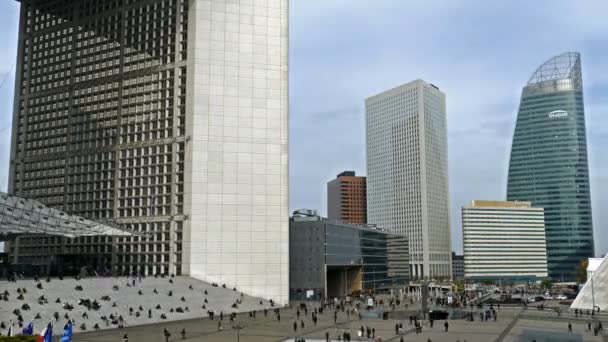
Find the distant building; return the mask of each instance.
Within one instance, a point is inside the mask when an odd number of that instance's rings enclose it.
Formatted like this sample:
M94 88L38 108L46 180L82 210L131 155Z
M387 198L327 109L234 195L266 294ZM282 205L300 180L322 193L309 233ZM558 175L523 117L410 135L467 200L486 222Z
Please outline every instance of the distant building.
M558 281L574 281L579 263L594 255L594 244L587 150L581 58L580 54L575 52L566 52L550 59L537 68L523 89L513 139L509 167L507 191L507 201L530 201L533 206L543 207L545 211L546 233L549 276Z
M468 279L483 279L533 281L547 277L547 254L546 249L544 212L543 208L532 207L530 202L484 201L473 201L470 205L462 208L463 243L464 249L464 277Z
M327 183L327 207L328 217L330 221L358 224L367 224L367 200L366 177L356 176L355 171L345 171L337 175L337 178Z
M290 297L295 300L307 298L312 299L339 297L361 292L372 293L388 293L391 289L397 292L409 283L408 241L405 236L394 234L371 226L334 223L319 217L314 220L310 218L293 217L290 223Z
M367 177L368 223L376 224L396 233L407 235L410 243L410 272L413 278L430 278L451 277L451 239L449 217L448 160L446 103L445 94L435 86L422 80L416 80L366 99Z
M454 252L452 252L452 279L455 280L460 280L464 279L464 256L462 255L458 255Z

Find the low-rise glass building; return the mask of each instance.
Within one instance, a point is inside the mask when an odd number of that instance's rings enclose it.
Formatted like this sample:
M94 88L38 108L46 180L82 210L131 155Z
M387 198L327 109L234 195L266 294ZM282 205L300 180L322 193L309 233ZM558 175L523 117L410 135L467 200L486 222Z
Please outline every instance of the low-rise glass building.
M387 293L392 290L397 291L407 285L409 281L408 239L404 236L395 234L370 226L335 223L319 218L314 220L293 218L290 222L290 298L295 299L314 299L338 297L364 292L369 293Z

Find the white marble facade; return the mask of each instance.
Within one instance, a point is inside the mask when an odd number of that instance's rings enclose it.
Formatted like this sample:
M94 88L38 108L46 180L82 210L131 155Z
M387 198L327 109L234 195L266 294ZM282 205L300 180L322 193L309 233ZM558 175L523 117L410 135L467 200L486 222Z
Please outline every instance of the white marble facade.
M271 299L280 304L287 304L289 290L288 175L288 0L191 0L189 9L187 83L187 143L185 159L185 188L184 209L188 217L184 225L183 260L184 274L206 281L233 286L250 295Z

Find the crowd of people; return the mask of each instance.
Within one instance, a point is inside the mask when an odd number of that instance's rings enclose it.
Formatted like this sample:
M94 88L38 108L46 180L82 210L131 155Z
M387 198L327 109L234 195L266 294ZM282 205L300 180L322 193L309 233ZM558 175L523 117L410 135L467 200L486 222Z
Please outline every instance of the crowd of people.
M29 280L19 278L10 274L8 281L18 286L6 286L0 294L0 300L6 302L4 307L15 305L16 307L10 312L0 313L0 329L7 329L8 325L21 329L30 322L38 320L41 327L50 321L58 322L62 319L74 322L74 327L81 331L94 330L109 328L119 328L129 325L150 323L171 319L181 319L208 316L212 318L217 315L224 316L224 310L228 311L231 318L244 302L245 296L235 288L228 289L226 285L213 284L212 287L222 288L223 295L217 295L218 290L209 295L212 290L206 285L184 285L184 281L176 282L174 275L155 275L155 284L162 284L163 278L167 283L151 290L150 286L144 286L147 281L145 277L113 278L114 285L108 286L107 290L101 293L85 288L91 284L83 281L78 277L70 278L72 285L64 286L67 282L62 278L47 278L42 280L37 277ZM124 301L125 296L136 294L144 297L141 301L142 305L130 305ZM266 308L270 303L259 301L259 308ZM257 305L258 299L254 303L249 298L248 309ZM235 298L231 304L226 305L226 298ZM57 286L54 282L62 283L60 292ZM167 296L161 300L154 301L162 296ZM131 288L130 292L125 292L125 288ZM189 316L179 317L190 312ZM57 297L53 300L50 296Z

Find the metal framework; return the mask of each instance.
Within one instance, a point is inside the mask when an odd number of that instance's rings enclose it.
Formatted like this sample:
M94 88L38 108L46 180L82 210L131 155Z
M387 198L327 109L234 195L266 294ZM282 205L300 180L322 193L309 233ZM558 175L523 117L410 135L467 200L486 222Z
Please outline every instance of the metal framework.
M4 193L0 193L0 235L40 234L62 236L72 238L86 236L132 236L132 233L124 229L113 227L86 219L82 217L70 215L62 211L48 207L39 202L34 200L21 198Z
M529 80L528 85L546 82L547 81L553 81L567 79L574 80L576 85L578 86L582 85L581 68L580 54L577 52L566 52L550 59L537 68L536 70Z

